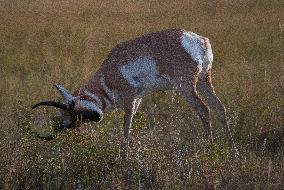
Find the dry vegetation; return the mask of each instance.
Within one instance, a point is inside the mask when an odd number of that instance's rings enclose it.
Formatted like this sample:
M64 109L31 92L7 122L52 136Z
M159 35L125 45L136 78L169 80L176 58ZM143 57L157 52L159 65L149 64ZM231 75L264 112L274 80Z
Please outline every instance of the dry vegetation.
M284 4L279 0L214 0L210 1L200 0L157 1L111 0L56 0L0 0L0 7L0 149L0 189L163 189L283 189L284 183L284 75L283 50ZM173 27L183 28L210 37L215 55L214 68L214 83L217 93L226 105L230 118L230 124L241 154L240 158L231 160L228 155L228 149L220 124L213 112L215 143L210 145L201 138L201 122L180 97L167 93L156 94L145 99L137 115L132 133L133 140L129 160L123 163L119 156L122 121L122 113L117 111L106 115L103 122L97 125L86 125L59 135L56 139L46 142L35 137L56 124L57 112L53 109L40 109L33 112L29 106L40 100L59 96L52 86L54 82L63 84L69 89L73 90L87 80L96 70L110 49L117 43L145 33Z

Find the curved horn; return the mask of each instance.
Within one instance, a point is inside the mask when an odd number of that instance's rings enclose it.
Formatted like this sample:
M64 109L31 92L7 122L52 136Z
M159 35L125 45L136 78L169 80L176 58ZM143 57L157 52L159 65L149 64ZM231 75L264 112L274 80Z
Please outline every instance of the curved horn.
M70 103L74 98L72 94L62 86L60 85L54 84L54 85L61 94L63 97L66 103Z
M36 107L44 105L47 106L51 106L55 107L65 110L69 109L67 108L69 107L65 104L60 102L50 101L42 101L44 102L40 102L32 106L32 109L36 108Z

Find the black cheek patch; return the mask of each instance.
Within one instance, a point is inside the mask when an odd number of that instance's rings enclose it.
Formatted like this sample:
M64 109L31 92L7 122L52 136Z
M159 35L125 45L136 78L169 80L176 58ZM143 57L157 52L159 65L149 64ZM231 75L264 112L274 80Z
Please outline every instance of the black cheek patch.
M101 120L101 116L98 112L92 111L80 111L78 115L79 115L79 119L80 117L84 120L99 122Z

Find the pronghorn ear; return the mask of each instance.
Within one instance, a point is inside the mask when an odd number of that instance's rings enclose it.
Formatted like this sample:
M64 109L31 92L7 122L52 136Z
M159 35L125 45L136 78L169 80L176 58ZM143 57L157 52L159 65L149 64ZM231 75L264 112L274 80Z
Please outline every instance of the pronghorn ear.
M54 84L54 88L55 86L60 93L64 99L64 102L68 104L70 104L70 102L71 102L77 97L73 97L73 95L67 90L62 86L57 84Z

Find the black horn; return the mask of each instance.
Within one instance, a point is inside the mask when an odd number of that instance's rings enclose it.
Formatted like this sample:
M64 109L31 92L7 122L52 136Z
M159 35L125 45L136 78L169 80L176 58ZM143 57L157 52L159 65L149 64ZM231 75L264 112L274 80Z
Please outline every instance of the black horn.
M32 106L32 109L36 108L36 107L44 105L47 106L51 106L55 107L65 110L69 109L67 108L69 107L65 104L60 102L50 101L42 101L44 102L40 102Z

